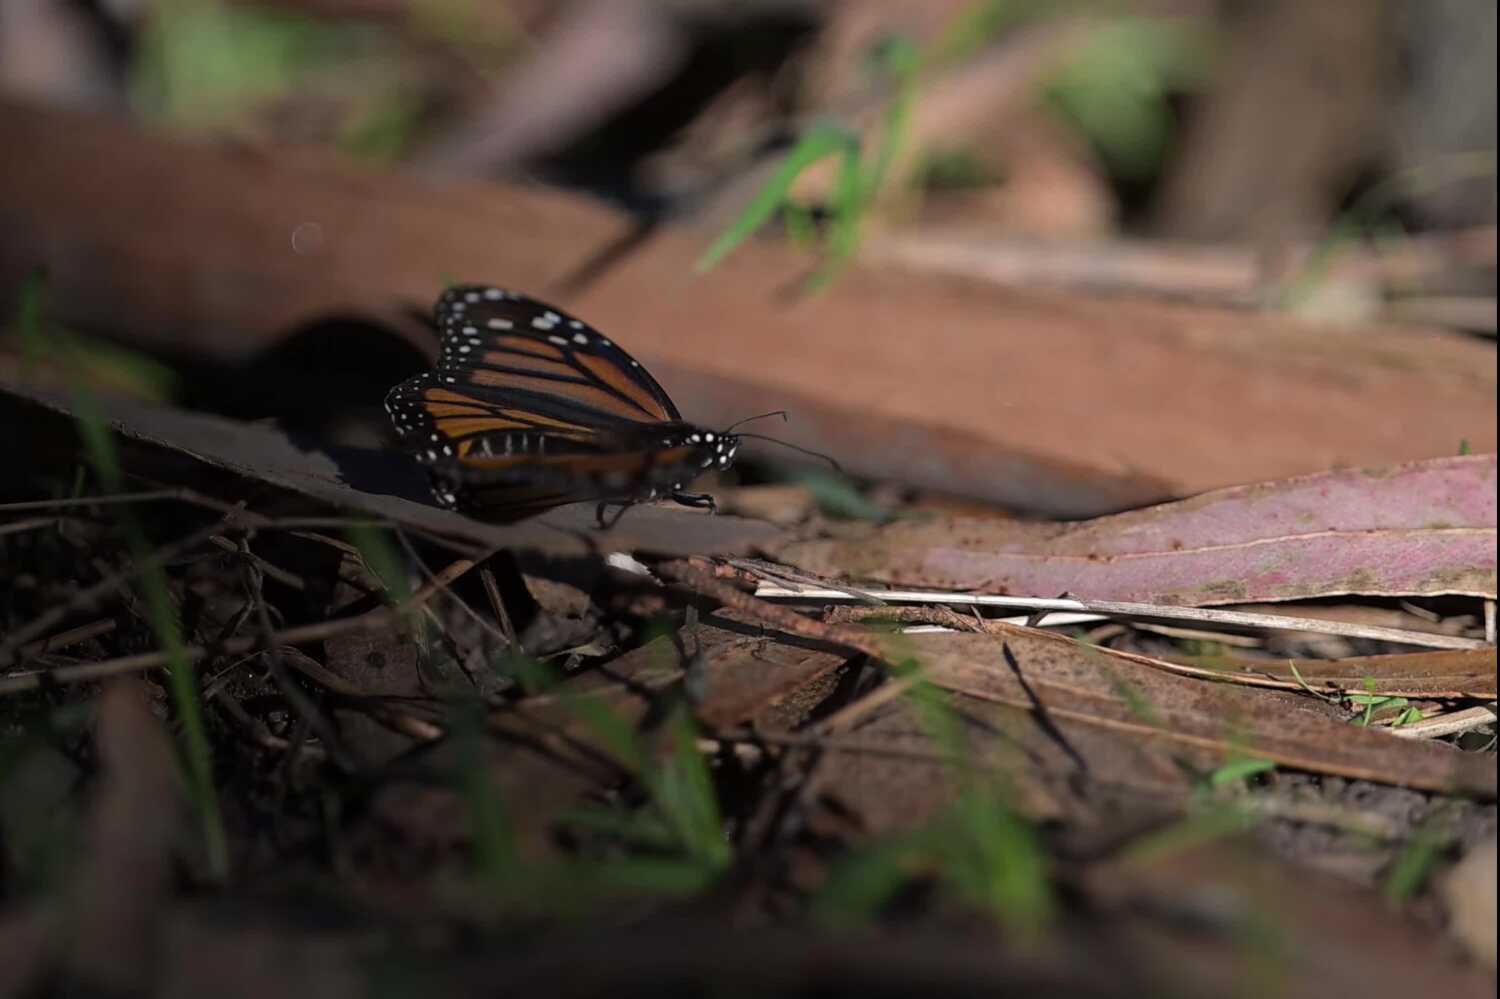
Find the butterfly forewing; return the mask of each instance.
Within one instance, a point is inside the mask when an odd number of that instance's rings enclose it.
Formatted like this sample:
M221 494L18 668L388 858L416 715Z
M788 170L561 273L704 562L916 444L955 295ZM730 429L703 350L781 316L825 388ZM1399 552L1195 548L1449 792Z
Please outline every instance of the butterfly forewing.
M461 286L446 291L436 305L436 321L443 340L436 376L447 385L467 384L516 401L536 413L558 408L562 419L613 420L654 423L681 420L668 395L637 360L585 322L544 303L502 289Z

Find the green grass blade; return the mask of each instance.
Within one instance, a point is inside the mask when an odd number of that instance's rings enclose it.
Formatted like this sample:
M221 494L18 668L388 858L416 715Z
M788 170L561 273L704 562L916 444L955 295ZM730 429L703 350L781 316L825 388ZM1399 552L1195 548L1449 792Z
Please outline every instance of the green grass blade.
M653 792L658 806L687 851L713 869L726 868L731 858L730 847L725 838L722 816L706 761L698 747L696 728L685 710L678 710L671 721L672 754L652 780Z
M954 809L959 832L948 841L955 851L952 861L945 865L945 873L958 891L970 893L976 902L1004 925L1020 932L1033 933L1047 923L1053 914L1054 904L1044 855L1033 828L1009 806L999 788L985 788L976 784L962 793Z
M1423 886L1437 861L1446 838L1431 820L1418 828L1411 841L1394 862L1384 881L1383 892L1388 902L1394 905L1402 905L1411 899Z
M930 865L919 837L902 837L867 847L835 863L826 882L812 899L810 911L814 921L834 927L857 925L871 920L881 907L894 897L919 868Z
M228 850L213 778L212 750L206 731L196 671L188 660L177 609L173 603L165 571L161 566L149 564L139 579L149 624L168 663L169 689L179 727L179 746L187 776L190 795L201 820L206 858L210 876L218 881L228 877ZM88 462L106 493L123 490L123 469L112 433L93 395L82 387L72 392L76 422ZM17 322L29 354L35 358L52 357L67 365L71 359L45 316L45 289L39 277L26 285ZM141 526L127 508L122 508L118 518L132 558L144 563L151 557L151 546Z
M617 764L638 779L646 774L649 761L634 728L596 697L581 695L566 699L568 711L589 729Z
M862 223L869 203L865 195L868 185L861 168L861 159L857 149L849 149L844 153L830 206L832 218L829 234L826 263L809 283L809 291L820 291L834 279L858 248Z
M481 876L497 891L504 891L514 886L519 866L515 836L498 789L490 772L490 760L486 750L482 713L474 705L460 714L452 732L462 748L461 775L462 788L468 804L475 864Z
M786 200L791 187L799 175L811 165L831 155L857 155L858 139L842 128L829 124L820 124L808 132L788 154L773 176L734 222L721 234L695 264L697 273L704 273L716 266L771 218Z
M907 143L912 109L916 99L920 78L921 57L915 45L905 39L895 39L885 50L882 61L883 67L896 81L896 91L885 114L883 139L870 170L863 178L861 198L866 204L873 202L885 183L891 166Z
M212 752L205 724L197 673L188 660L176 608L172 603L164 568L153 564L141 576L141 586L145 593L151 626L168 661L169 684L180 729L179 740L194 803L200 818L208 868L212 877L220 882L228 876L228 850L214 782ZM149 553L144 543L137 545L137 558L145 558Z
M1273 761L1256 758L1239 758L1225 763L1210 774L1207 779L1208 786L1217 788L1240 783L1255 775L1274 770L1276 765Z

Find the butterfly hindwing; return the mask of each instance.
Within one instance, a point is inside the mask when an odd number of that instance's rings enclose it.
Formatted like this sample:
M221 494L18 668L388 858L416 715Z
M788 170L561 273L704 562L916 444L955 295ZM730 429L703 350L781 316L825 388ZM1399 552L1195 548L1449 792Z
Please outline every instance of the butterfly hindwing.
M610 500L630 502L677 494L701 471L703 445L685 445L649 447L642 444L629 449L540 456L517 455L497 457L480 456L457 462L436 462L431 469L440 499L459 507L488 510L525 506L536 507L583 500Z
M478 444L497 453L545 454L550 440L555 454L564 440L583 450L598 445L602 428L539 413L524 408L524 400L500 400L490 391L454 388L436 372L427 372L401 383L387 395L387 408L401 438L423 462L432 463L465 458Z

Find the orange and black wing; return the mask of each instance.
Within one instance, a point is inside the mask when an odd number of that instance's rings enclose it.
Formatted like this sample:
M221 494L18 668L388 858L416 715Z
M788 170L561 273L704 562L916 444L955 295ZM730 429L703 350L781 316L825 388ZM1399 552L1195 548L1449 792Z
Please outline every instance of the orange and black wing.
M435 306L435 321L442 340L438 367L423 387L465 392L502 408L535 415L544 427L557 423L605 429L620 424L680 421L680 415L664 390L637 360L591 326L557 308L522 295L493 287L459 286L445 292ZM400 386L390 396L394 402L406 395ZM403 428L400 410L394 410L398 431Z
M483 438L494 454L545 454L548 444L567 442L569 450L586 449L593 439L646 425L681 420L668 395L639 362L591 326L554 307L522 295L493 287L459 286L446 290L435 306L435 321L443 341L437 369L399 385L387 396L387 407L399 435L422 461L464 460Z
M638 361L591 326L546 303L496 288L460 285L445 292L436 305L436 322L443 339L437 369L410 379L391 391L385 403L402 441L432 470L437 498L446 505L498 507L511 502L540 506L590 498L641 498L677 488L677 481L720 459L723 439L685 424L667 394Z

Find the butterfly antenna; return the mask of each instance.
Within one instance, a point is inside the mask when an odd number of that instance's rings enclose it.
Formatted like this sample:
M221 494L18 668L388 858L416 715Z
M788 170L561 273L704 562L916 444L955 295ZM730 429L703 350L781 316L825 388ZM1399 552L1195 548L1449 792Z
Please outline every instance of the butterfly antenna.
M842 466L833 458L826 454L790 443L773 437L751 433L744 433L737 435L743 438L756 439L772 443L825 461L835 470L841 473L843 472Z
M727 433L731 432L736 428L750 422L776 416L781 416L785 423L789 418L788 412L784 410L777 410L742 419L732 424L722 432Z

